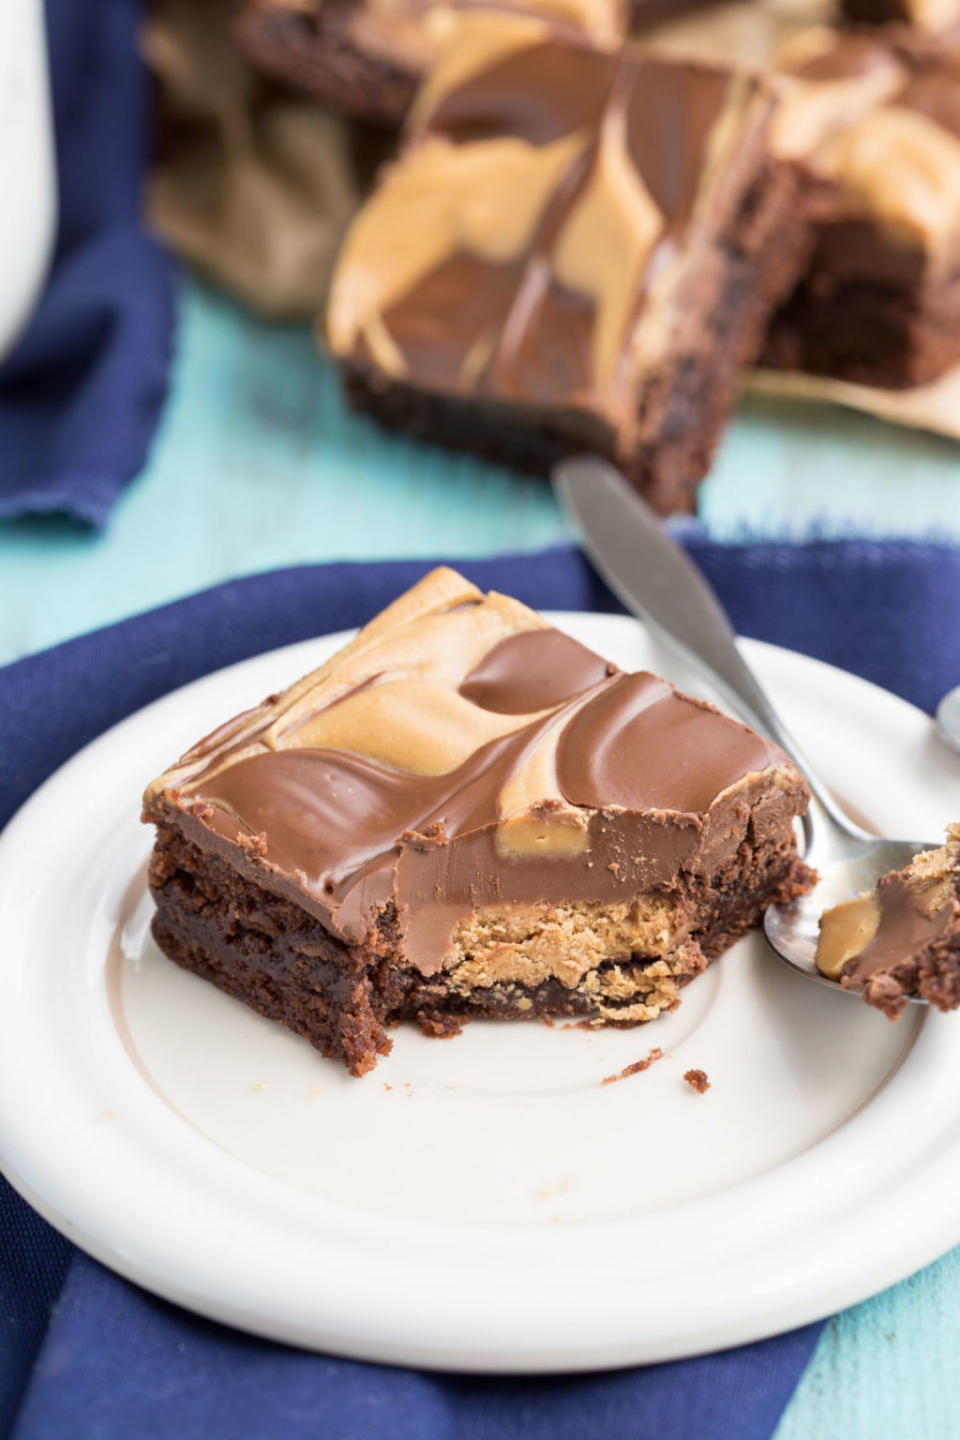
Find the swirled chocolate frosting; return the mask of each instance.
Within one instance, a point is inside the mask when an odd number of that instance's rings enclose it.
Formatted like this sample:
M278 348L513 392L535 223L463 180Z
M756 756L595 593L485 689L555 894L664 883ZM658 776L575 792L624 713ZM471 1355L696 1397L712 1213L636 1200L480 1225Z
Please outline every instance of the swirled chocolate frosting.
M776 746L706 704L682 695L651 673L623 673L513 599L481 592L454 571L433 571L368 625L345 649L307 677L210 734L146 790L144 818L179 825L192 839L221 851L268 889L293 898L349 944L363 941L386 906L395 907L407 959L427 975L445 966L454 925L478 906L628 899L714 873L744 845L759 842L806 806L806 782Z

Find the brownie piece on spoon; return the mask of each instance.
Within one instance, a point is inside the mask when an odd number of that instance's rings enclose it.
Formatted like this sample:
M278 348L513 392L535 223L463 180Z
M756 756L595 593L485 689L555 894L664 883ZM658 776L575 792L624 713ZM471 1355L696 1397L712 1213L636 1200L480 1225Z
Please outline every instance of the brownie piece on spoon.
M918 40L903 26L882 30L832 31L825 28L803 33L790 42L779 63L796 85L777 122L780 147L806 164L815 184L811 191L815 241L810 262L797 287L772 321L762 363L883 388L912 388L932 383L960 362L960 50Z
M822 917L816 963L823 973L847 987L863 987L864 1000L896 1020L911 998L925 999L945 1011L960 1007L960 825L950 825L945 846L918 854L906 869L885 874L872 891L829 909Z

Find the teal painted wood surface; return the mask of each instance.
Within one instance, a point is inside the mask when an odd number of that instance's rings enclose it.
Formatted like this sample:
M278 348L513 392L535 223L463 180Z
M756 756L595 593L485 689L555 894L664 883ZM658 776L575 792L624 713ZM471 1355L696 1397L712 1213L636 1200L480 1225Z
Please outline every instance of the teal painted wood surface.
M546 483L410 442L344 410L333 370L319 357L307 327L273 326L257 321L211 291L190 286L184 294L171 398L147 468L120 501L108 533L96 537L56 518L0 525L0 662L234 575L305 561L419 554L478 555L510 549L534 549L568 535ZM745 401L701 494L701 519L720 540L752 535L856 534L949 532L960 540L960 447L937 438L904 432L840 410L755 399Z
M342 409L334 376L305 328L264 325L211 291L190 284L184 292L171 397L148 466L122 499L108 533L98 537L56 519L0 524L0 662L233 576L282 565L331 559L440 554L463 556L538 548L569 535L545 483L409 443ZM960 542L960 447L841 411L750 399L743 404L701 495L701 518L714 538L862 534L945 534ZM904 1284L834 1319L777 1431L777 1440L946 1440L960 1438L960 1257L959 1250Z

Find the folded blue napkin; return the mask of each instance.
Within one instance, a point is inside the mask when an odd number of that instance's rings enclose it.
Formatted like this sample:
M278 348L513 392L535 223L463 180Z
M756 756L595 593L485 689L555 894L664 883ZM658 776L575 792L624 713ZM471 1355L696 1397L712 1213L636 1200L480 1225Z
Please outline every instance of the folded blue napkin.
M655 1440L768 1440L812 1351L819 1326L701 1359L593 1376L511 1379L432 1375L309 1355L246 1337L151 1297L77 1253L0 1180L0 1436L25 1440L274 1440L481 1440ZM0 825L62 761L108 726L173 688L211 670L279 645L361 623L426 570L426 561L296 568L237 581L89 635L0 670ZM960 676L960 549L896 541L724 547L693 539L688 545L744 633L787 644L862 674L928 709ZM507 591L541 608L618 610L617 604L574 549L459 564L478 584Z
M138 215L148 143L147 82L137 49L139 0L46 0L58 175L59 223L51 274L40 304L14 351L0 362L0 518L60 511L95 527L103 526L121 489L143 466L165 396L174 322L175 263L143 229Z

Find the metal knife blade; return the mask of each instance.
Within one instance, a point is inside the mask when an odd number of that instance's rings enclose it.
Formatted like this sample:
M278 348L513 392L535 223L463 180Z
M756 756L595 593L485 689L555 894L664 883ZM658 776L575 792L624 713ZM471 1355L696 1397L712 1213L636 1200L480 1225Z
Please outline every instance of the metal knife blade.
M563 460L553 469L553 487L567 516L579 534L592 563L618 598L687 664L694 666L715 685L719 685L728 704L762 732L771 734L768 702L735 648L734 631L713 590L688 555L665 530L647 503L614 466L594 455Z

